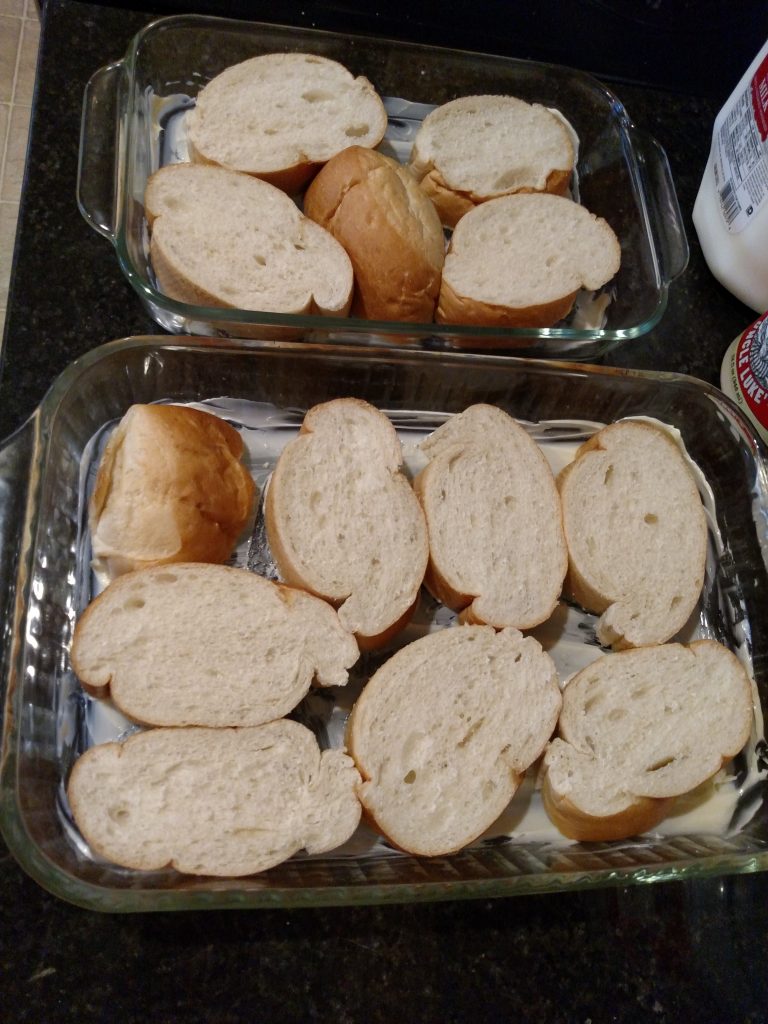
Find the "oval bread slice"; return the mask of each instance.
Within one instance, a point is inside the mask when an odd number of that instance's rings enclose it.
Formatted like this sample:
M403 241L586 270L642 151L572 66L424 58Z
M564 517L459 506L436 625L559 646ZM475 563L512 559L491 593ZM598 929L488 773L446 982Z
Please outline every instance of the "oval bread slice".
M211 163L255 175L291 193L298 192L325 161L352 144L373 148L384 138L388 119L381 99L367 79L353 76L342 64L314 54L276 53L258 56L228 68L204 86L186 122L190 150L196 162Z
M437 322L506 327L548 327L564 317L570 310L580 289L598 290L619 271L621 254L618 240L607 222L568 198L543 194L520 194L489 200L466 214L456 226L445 261L436 317Z
M708 639L687 645L671 644L606 655L579 673L565 686L558 738L552 741L544 758L543 802L554 824L569 838L586 841L620 839L652 829L668 812L671 798L687 793L708 779L743 748L749 737L753 715L751 685L741 663L728 649Z
M599 431L577 451L575 459L558 476L569 557L567 590L585 609L601 615L596 631L601 644L622 648L664 642L681 630L696 606L703 586L707 546L707 527L704 509L692 472L676 442L663 430L646 422L620 421Z
M464 621L528 629L548 619L559 600L568 563L559 497L552 471L534 440L505 411L489 405L477 404L450 419L419 446L431 461L413 482L427 519L430 549L426 585L437 599L456 611L464 610Z
M437 108L426 117L414 140L410 161L411 171L435 204L444 223L452 228L466 212L496 196L526 192L546 192L564 196L567 190L575 161L574 148L569 131L562 119L540 104L531 104L511 96L481 95L458 98Z
M369 319L424 322L433 321L444 257L444 239L442 227L434 206L407 171L393 160L375 151L353 146L333 157L321 170L308 189L304 199L304 213L329 231L344 247L351 259L355 277L355 292L351 313Z
M401 469L401 446L391 420L368 403L354 399L339 399L313 407L307 412L299 436L284 447L269 483L264 504L268 543L282 578L292 586L300 587L337 605L340 623L355 635L362 649L382 644L406 624L415 605L427 565L428 546L425 522L419 502Z
M314 680L320 686L345 685L348 670L359 657L354 639L341 625L333 608L310 595L276 584L245 570L213 565L181 564L147 569L120 577L90 604L76 625L71 655L73 668L84 686L96 696L109 696L130 719L146 724L170 726L200 725L211 726L258 725L286 715L304 698Z
M226 169L181 163L167 165L150 176L145 193L145 211L151 228L150 259L161 291L169 297L188 304L290 314L346 316L351 302L353 282L352 266L344 249L329 233L302 215L288 195L263 181Z
M456 851L472 842L498 818L516 791L528 766L539 756L556 725L561 699L554 664L536 641L510 629L496 633L490 626L461 626L430 634L397 651L374 675L355 704L348 724L347 745L363 779L359 792L360 801L379 829L397 846L417 855L434 856Z
M111 577L148 566L182 561L221 562L226 561L251 514L256 488L247 468L240 462L246 447L237 431L220 417L180 405L134 405L129 409L111 435L101 458L88 511L94 569Z
M150 871L171 867L187 875L242 876L266 870L304 848L310 854L335 849L353 834L362 813L354 790L359 778L350 758L339 750L320 750L310 731L296 722L282 720L257 727L232 729L156 729L135 734L123 743L109 743L92 747L76 762L68 786L68 797L77 825L92 848L107 859L130 869Z

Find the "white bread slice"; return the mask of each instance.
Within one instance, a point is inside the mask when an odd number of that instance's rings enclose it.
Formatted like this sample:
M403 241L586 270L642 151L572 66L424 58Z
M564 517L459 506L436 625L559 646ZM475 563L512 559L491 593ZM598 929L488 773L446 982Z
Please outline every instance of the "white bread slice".
M462 626L431 633L399 650L373 675L355 704L347 728L347 745L364 781L359 788L360 801L377 826L396 846L417 855L434 856L454 852L471 843L498 818L517 790L526 770L541 753L555 726L562 701L553 662L536 640L509 629L496 633L490 626Z
M212 414L182 406L164 405L134 405L129 409L111 435L102 454L89 507L89 521L94 569L110 578L144 567L183 561L225 562L251 514L256 488L247 468L240 461L246 449L238 432L224 420Z
M691 469L674 440L662 429L645 422L621 421L599 431L577 451L575 459L558 476L569 557L567 590L584 609L601 615L596 631L601 644L622 648L665 642L683 628L700 597L706 564L707 530L705 513Z
M287 444L280 456L266 491L265 518L269 546L281 576L288 584L302 588L337 605L341 624L355 635L362 649L381 645L406 624L414 608L427 565L428 549L426 526L419 502L401 469L403 451L390 419L366 402L347 397L319 405L307 411L299 436Z
M189 113L186 124L193 161L216 164L257 176L292 194L299 191L325 161L351 144L374 148L384 137L388 120L382 101L367 78L353 76L342 64L314 54L275 53L255 57L230 67L211 80L198 95L195 108Z
M230 729L155 729L135 734L123 743L109 743L91 747L74 765L68 787L68 797L76 822L87 842L103 857L125 867L149 871L172 867L186 875L241 876L269 869L302 849L317 854L340 846L355 831L362 812L354 791L359 778L350 758L339 750L320 750L312 733L296 722L282 720L257 727Z
M569 199L547 194L520 194L489 200L466 214L456 226L445 261L436 317L437 322L506 327L548 327L569 313L579 289L598 290L618 272L621 257L619 241L606 221Z
M543 800L553 823L569 838L585 841L620 839L652 829L668 812L671 799L695 788L713 775L744 747L749 737L753 715L751 686L741 663L728 649L708 639L687 645L671 644L606 655L573 677L564 690L558 737L549 745L544 760Z
M425 584L437 599L456 611L464 610L463 621L528 629L548 619L559 600L567 567L567 552L563 532L560 502L553 474L540 449L526 431L500 408L479 403L448 420L419 446L430 461L413 483L426 515L430 547L430 558Z
M356 146L343 150L323 167L306 192L303 207L306 215L331 232L347 251L354 269L355 285L352 314L369 319L420 322L432 322L434 315L445 252L443 230L434 206L407 171L395 161L375 151Z
M479 95L458 98L437 108L426 117L414 140L410 161L410 169L435 204L444 223L452 228L463 215L480 203L501 195L531 192L566 193L574 166L575 154L568 128L558 116L540 104L531 104L511 96Z
M160 289L169 297L189 304L291 314L346 316L351 302L353 282L352 266L342 246L327 232L302 215L290 198L278 189L258 179L221 168L182 163L164 166L149 178L145 193L145 212L151 228L150 258Z
M146 569L120 577L90 604L76 625L71 654L73 668L83 685L95 696L108 696L131 719L146 724L172 726L196 725L215 726L257 725L279 718L297 706L315 680L319 686L346 685L348 668L359 658L353 637L343 629L333 608L306 593L275 584L246 570L214 565L186 564Z

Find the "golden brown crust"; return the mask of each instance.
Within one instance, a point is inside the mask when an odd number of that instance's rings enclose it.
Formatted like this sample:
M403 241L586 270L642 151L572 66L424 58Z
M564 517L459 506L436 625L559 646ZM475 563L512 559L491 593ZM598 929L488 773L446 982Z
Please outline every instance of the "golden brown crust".
M373 150L353 145L331 159L320 172L307 191L304 202L304 213L331 232L347 251L354 269L356 287L351 314L368 319L416 322L432 322L444 255L442 230L436 212L409 174L393 160Z
M492 304L457 294L444 277L441 285L435 320L439 323L452 324L450 323L492 327L510 327L537 328L551 326L568 314L574 303L577 292L570 293L549 303L526 307L517 308Z
M228 167L208 158L196 149L191 140L188 140L188 149L191 162L201 164L239 170L275 186L291 196L299 194L302 190L312 179L323 165L321 162L304 161L290 167L274 171L249 171Z
M555 826L567 838L582 842L592 842L618 840L642 834L656 827L667 814L674 798L659 799L638 797L624 810L616 814L597 817L586 814L580 810L565 797L559 797L553 792L545 772L541 793L545 810Z

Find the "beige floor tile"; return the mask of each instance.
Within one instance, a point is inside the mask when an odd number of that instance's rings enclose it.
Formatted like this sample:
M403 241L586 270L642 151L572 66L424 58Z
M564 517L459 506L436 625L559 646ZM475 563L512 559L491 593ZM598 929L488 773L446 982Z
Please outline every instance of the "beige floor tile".
M25 0L0 0L0 14L21 17L23 16L25 9Z
M26 0L25 11L25 17L36 19L39 23L39 12L37 0Z
M0 202L0 306L5 308L8 296L8 290L18 214L18 204Z
M31 108L13 105L11 109L3 177L0 189L0 200L14 201L20 199L24 170Z
M9 17L0 16L0 101L11 101L12 95L17 54L22 24L21 19Z
M36 64L40 33L40 23L26 18L23 23L22 35L20 45L20 56L15 88L13 96L13 103L32 104L35 77Z
M2 158L5 151L5 142L8 125L10 118L10 105L5 103L0 103L0 184L2 181Z
M0 352L2 352L3 342L3 335L6 312L4 308L0 307Z

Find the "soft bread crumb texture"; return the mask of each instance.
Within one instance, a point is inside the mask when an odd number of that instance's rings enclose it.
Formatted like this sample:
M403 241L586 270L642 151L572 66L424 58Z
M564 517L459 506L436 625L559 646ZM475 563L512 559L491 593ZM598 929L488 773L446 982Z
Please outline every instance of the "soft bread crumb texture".
M265 517L269 544L282 578L293 586L302 587L338 606L339 622L368 647L393 628L401 626L414 605L426 570L428 551L426 527L419 502L401 469L402 457L400 442L389 419L369 404L356 399L340 399L314 407L306 414L300 435L286 445L276 465L267 490Z
M75 764L67 791L76 822L86 840L101 856L128 868L151 871L171 867L187 874L239 877L268 869L302 849L314 854L338 847L355 831L361 814L354 786L360 780L349 757L337 750L320 751L313 735L300 724L285 720L253 728L223 729L156 729L136 734L122 744L112 743L92 747Z
M438 599L457 611L465 609L469 622L529 629L548 619L559 599L568 564L559 495L551 469L535 441L511 417L497 407L477 403L447 421L419 446L430 462L414 482L426 516L431 552L426 584Z
M353 269L344 248L325 230L304 216L285 193L264 181L222 168L181 163L164 166L150 177L145 194L145 209L151 229L150 258L162 292L173 299L198 305L292 314L346 315L352 299Z
M550 192L561 195L565 193L574 167L575 153L568 129L558 116L539 104L531 104L511 96L480 95L458 98L439 107L426 117L415 138L409 168L436 204L444 222L450 226L475 205L501 195L525 192Z
M456 226L445 261L437 319L443 322L473 322L503 325L506 317L525 326L526 316L534 325L545 326L537 308L553 305L555 320L566 314L580 288L595 290L603 286L618 272L621 256L619 242L608 223L568 198L542 194L521 194L490 200L467 213Z
M624 421L602 429L577 451L575 460L558 477L569 556L568 591L586 609L602 616L596 630L601 643L621 648L664 642L681 630L696 606L703 585L707 544L706 518L696 482L677 444L665 431L647 423Z
M276 53L255 57L230 67L211 80L200 93L187 121L188 137L196 159L256 175L271 175L295 168L306 168L308 176L318 166L351 144L374 148L384 136L388 119L382 102L368 79L353 76L343 65L321 56L297 53Z
M355 293L352 314L370 319L429 322L433 319L444 258L444 238L441 223L433 204L419 187L409 172L395 161L375 151L354 146L344 150L325 165L309 187L304 198L304 213L332 233L350 255L355 275Z
M84 686L97 696L109 695L121 711L139 723L166 726L228 726L264 724L288 713L304 698L314 680L320 686L346 685L349 668L358 658L357 645L328 604L307 594L276 584L243 569L201 564L183 564L147 569L120 577L90 604L76 626L71 654L73 667Z
M687 645L669 644L606 655L576 675L565 686L557 738L548 747L544 761L544 802L555 808L554 821L565 834L582 839L613 839L636 834L638 811L654 820L654 810L647 800L660 801L686 793L714 775L725 761L736 755L748 741L753 717L751 686L745 671L736 657L723 646L707 639Z
M100 461L88 513L94 569L112 578L129 571L153 565L185 561L226 561L251 515L256 488L248 470L241 460L246 450L237 431L217 416L185 407L168 405L132 405L110 436Z
M539 756L555 727L561 703L554 663L535 640L509 628L498 633L486 626L459 626L422 637L396 653L373 675L354 707L347 730L348 747L364 780L358 792L363 805L379 829L398 847L418 855L433 856L453 852L471 843L500 815L516 791L527 768Z

